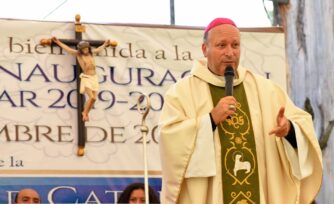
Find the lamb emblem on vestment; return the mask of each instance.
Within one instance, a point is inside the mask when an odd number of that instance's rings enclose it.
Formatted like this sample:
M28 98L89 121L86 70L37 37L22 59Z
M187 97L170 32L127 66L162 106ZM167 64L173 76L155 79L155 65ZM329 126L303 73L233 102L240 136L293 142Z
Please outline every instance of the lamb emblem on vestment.
M234 176L237 176L237 172L240 170L246 170L246 174L250 172L251 168L251 165L249 161L241 161L242 157L242 155L240 154L236 154L235 156L235 160L234 171L233 169L234 173Z

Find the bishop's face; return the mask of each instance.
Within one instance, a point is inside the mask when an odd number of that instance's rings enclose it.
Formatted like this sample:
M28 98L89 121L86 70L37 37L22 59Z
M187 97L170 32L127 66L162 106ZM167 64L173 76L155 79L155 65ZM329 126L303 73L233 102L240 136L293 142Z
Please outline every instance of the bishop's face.
M229 65L233 67L235 71L239 65L240 55L240 33L237 27L227 24L222 24L224 25L219 25L211 29L208 33L207 40L203 43L202 48L203 53L205 57L207 57L209 69L214 73L218 75L224 75L225 68Z

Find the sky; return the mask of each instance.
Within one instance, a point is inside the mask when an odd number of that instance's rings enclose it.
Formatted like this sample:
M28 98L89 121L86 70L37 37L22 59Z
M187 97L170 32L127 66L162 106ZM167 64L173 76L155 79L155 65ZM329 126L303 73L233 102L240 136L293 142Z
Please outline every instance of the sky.
M85 23L100 23L105 24L112 23L149 24L170 25L170 0L5 0L0 0L1 4L0 9L0 18L21 19L48 21L74 21L74 17L77 13L81 15L81 22ZM175 12L175 24L182 26L195 26L204 27L213 19L217 17L227 17L233 19L238 27L270 27L271 25L264 8L263 3L264 1L268 10L272 9L272 2L268 0L174 0Z

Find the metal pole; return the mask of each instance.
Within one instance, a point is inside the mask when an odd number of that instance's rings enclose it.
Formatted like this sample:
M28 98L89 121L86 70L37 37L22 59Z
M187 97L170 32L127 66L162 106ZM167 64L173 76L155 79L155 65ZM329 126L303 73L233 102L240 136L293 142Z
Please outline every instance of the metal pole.
M175 25L175 11L174 0L170 0L170 15L171 23L169 24L174 25Z
M147 116L151 106L149 97L145 94L143 94L138 98L137 105L137 109L140 114L142 114L142 118L141 131L143 139L143 147L144 167L144 178L145 198L145 203L148 204L149 204L149 191L148 172L147 153L147 134L149 129L145 122L145 120ZM145 106L142 105L144 100L146 100L146 102Z

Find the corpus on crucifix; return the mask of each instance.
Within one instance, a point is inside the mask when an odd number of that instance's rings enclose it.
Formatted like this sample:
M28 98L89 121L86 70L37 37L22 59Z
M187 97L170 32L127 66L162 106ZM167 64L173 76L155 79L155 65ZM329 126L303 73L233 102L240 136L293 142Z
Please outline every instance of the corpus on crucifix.
M118 44L113 41L107 40L100 46L98 48L94 49L91 47L88 41L80 41L77 46L77 50L72 48L65 44L55 37L52 37L51 40L70 54L76 57L81 68L82 72L80 75L81 84L80 85L80 93L88 95L88 99L84 107L82 114L82 119L84 122L89 121L89 115L88 115L96 100L97 93L99 88L98 79L96 72L96 67L95 60L93 55L98 53L102 51L102 50L110 45L114 47Z
M97 74L96 73L96 65L94 55L100 52L109 46L116 47L118 42L114 41L108 40L103 41L93 40L82 40L82 32L85 32L85 27L80 22L80 15L76 15L75 32L75 39L59 39L55 37L48 39L41 39L40 44L44 45L48 45L55 44L62 48L68 53L76 57L77 65L77 70L76 75L78 80L80 77L80 81L77 82L78 92L78 128L78 156L83 156L86 138L86 133L84 125L84 122L89 121L89 113L95 103L99 87ZM83 104L83 99L79 93L84 94L88 97L87 103Z

